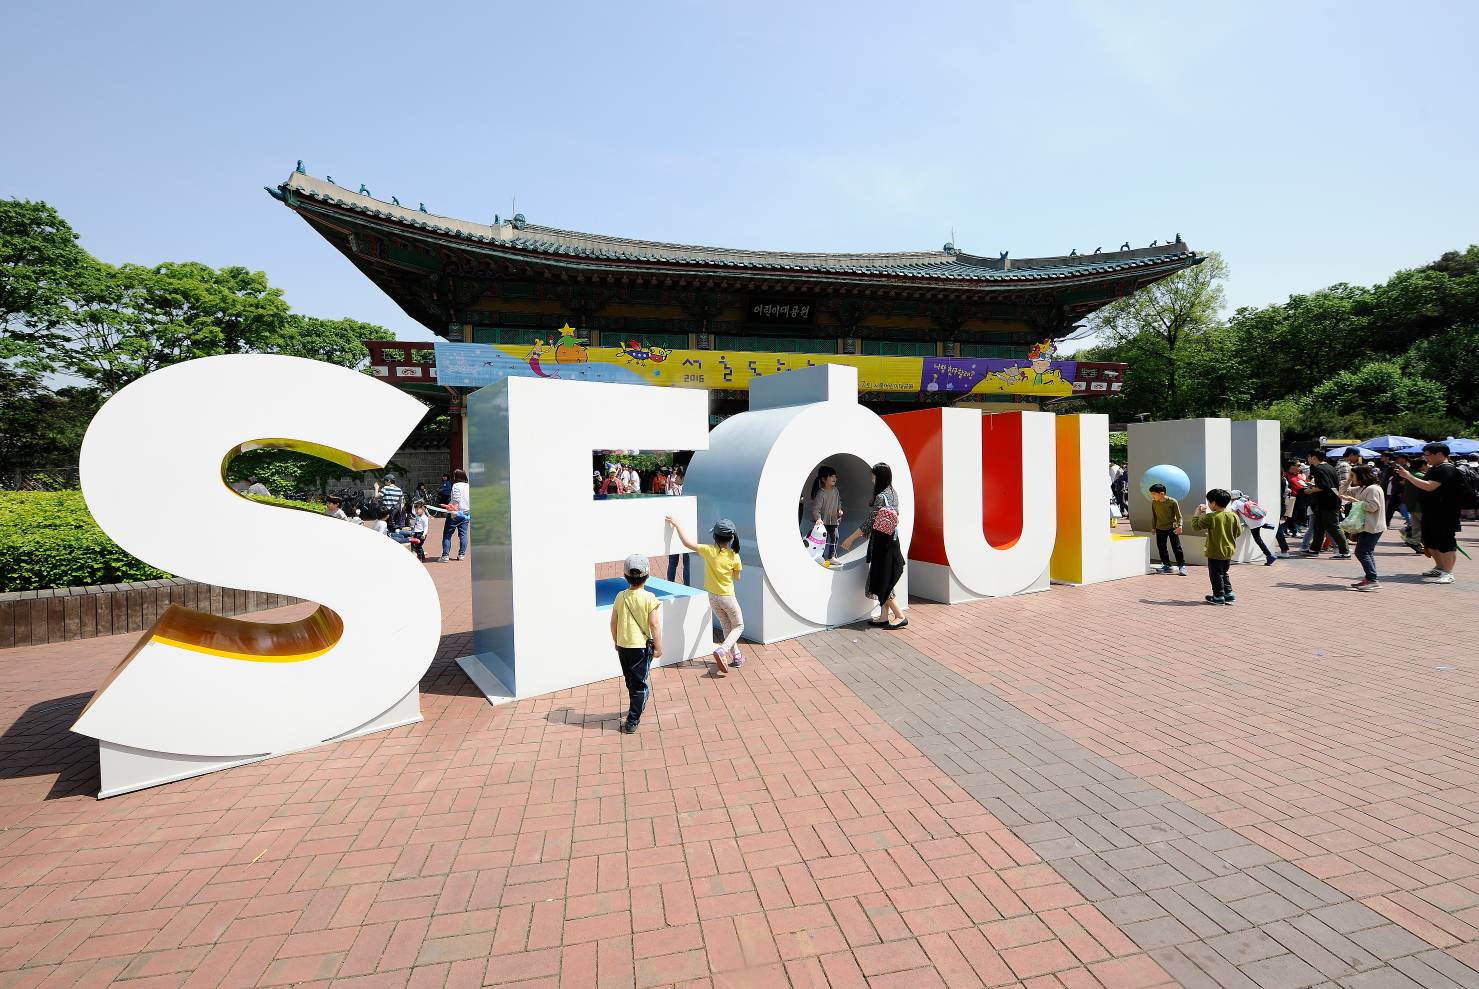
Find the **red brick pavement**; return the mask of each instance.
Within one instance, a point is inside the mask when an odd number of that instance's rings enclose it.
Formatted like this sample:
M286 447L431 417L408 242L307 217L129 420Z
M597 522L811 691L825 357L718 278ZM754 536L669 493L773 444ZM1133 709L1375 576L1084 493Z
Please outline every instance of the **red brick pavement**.
M614 731L625 700L618 680L493 709L450 661L469 647L470 612L465 564L434 565L447 634L423 685L422 724L99 803L93 746L65 731L91 691L131 643L125 636L0 653L0 986L122 984L191 986L730 985L1133 987L1170 984L1165 973L1006 829L795 642L753 649L746 669L719 681L694 664L656 672L651 713L635 737ZM1351 893L1419 935L1473 962L1476 895L1472 653L1462 645L1474 581L1441 588L1391 584L1376 596L1319 592L1339 565L1325 561L1236 568L1238 607L1182 609L1153 603L1204 594L1201 578L1152 578L952 609L917 606L908 641L1035 716ZM1375 610L1403 617L1428 608L1429 626L1395 626ZM1392 552L1382 564L1412 570L1416 564Z
M1461 559L1460 582L1449 586L1422 584L1416 575L1428 562L1392 542L1377 554L1385 585L1375 594L1352 593L1347 585L1361 575L1353 561L1295 560L1233 569L1237 605L1220 609L1196 603L1207 590L1204 571L1079 589L1055 588L1050 595L1018 599L1011 610L946 609L914 628L914 646L1047 724L1345 893L1470 966L1479 967L1479 718L1474 615L1479 613L1475 568ZM1471 555L1479 556L1479 538L1463 541ZM1066 614L1074 618L1071 633L1057 626Z

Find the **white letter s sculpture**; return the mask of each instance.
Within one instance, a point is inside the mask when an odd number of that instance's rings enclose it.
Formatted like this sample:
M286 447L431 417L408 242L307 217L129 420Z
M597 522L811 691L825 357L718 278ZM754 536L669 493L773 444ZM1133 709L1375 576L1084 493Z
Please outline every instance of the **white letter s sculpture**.
M94 520L120 547L140 559L181 577L229 587L289 594L319 603L317 612L298 622L275 624L228 619L172 606L137 643L85 708L72 730L99 739L103 797L181 779L334 740L420 721L418 682L433 658L440 635L440 607L434 584L406 548L370 530L325 516L255 503L235 493L223 480L224 465L237 453L258 448L296 449L360 470L383 465L426 412L420 402L368 376L321 362L283 356L237 355L194 360L157 371L123 388L102 407L90 426L80 453L81 486Z

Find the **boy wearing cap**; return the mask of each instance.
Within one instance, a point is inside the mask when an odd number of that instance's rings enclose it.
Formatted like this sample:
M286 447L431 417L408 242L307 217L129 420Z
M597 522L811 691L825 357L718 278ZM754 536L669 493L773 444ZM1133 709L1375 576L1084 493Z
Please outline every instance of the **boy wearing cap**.
M619 729L624 733L632 733L636 731L649 694L649 676L652 659L662 657L661 611L658 599L644 587L649 575L648 559L639 553L626 557L623 573L629 587L617 595L613 605L610 629L630 697L629 713Z

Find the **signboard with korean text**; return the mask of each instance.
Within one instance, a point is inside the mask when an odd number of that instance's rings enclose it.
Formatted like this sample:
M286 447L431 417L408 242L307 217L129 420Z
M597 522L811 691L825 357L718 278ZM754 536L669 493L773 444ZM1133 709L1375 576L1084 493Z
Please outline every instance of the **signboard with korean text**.
M745 322L778 325L809 325L813 323L816 310L815 305L808 301L756 298L748 301L745 308Z
M1050 347L1037 346L1029 357L1014 359L861 356L674 349L645 344L636 336L625 347L591 347L570 327L523 345L436 343L436 381L445 386L479 387L513 376L745 391L755 377L828 364L850 366L858 370L859 388L863 392L920 393L956 396L1003 394L1051 397L1074 395L1075 362L1052 360Z

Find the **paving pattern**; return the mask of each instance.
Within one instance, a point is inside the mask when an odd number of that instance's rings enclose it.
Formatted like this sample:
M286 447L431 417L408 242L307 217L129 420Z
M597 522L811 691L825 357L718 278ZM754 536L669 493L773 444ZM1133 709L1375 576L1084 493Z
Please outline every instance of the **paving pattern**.
M423 723L100 803L93 746L66 730L131 636L0 651L0 986L808 986L1018 986L1033 989L1147 989L1164 986L1479 987L1479 677L1474 668L1475 573L1446 588L1418 584L1419 560L1390 546L1378 558L1392 578L1377 596L1346 592L1354 568L1327 560L1238 568L1239 605L1207 608L1200 571L948 608L918 603L905 632L842 629L751 651L748 665L722 680L695 663L657 671L650 713L634 737L615 731L625 700L619 679L497 708L485 704L452 661L471 644L466 564L431 565L443 602L445 637L423 684Z
M899 635L859 650L865 633L843 629L810 638L810 651L906 738L1022 839L1080 893L1185 986L1308 986L1339 978L1351 986L1479 986L1478 973L1316 877L1020 711L990 691L922 654Z

